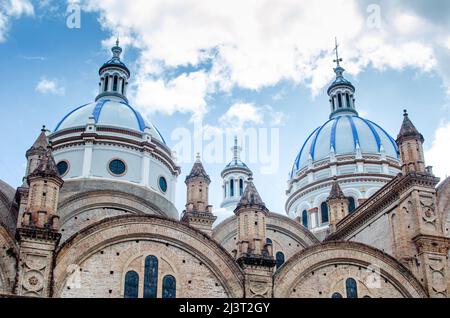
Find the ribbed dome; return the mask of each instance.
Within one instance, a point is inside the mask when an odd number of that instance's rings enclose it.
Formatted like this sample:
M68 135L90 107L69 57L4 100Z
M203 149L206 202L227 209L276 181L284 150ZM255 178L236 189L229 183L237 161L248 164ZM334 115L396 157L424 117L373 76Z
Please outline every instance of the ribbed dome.
M145 121L139 112L125 102L117 101L106 99L102 99L97 102L86 104L75 109L68 114L60 121L55 130L55 132L61 130L78 127L84 127L88 122L90 117L93 117L97 125L123 128L143 132L145 128L149 128L153 137L162 142L165 143L164 139L155 126Z
M328 158L333 148L336 156L343 155L356 155L358 145L362 154L373 154L380 155L384 148L385 155L392 158L398 159L398 148L394 140L385 130L375 123L369 120L364 119L358 116L347 115L333 118L328 121L322 126L313 131L302 147L294 163L291 175L291 177L295 175L296 171L300 170L308 165L308 160L317 161Z

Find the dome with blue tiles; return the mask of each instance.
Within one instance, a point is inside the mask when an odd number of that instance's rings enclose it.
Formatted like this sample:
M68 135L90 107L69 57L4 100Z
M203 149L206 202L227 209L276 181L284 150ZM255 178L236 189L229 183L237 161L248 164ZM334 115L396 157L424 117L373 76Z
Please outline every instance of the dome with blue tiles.
M145 120L141 114L131 106L123 101L105 99L101 99L96 102L90 103L79 107L75 109L68 114L60 121L55 130L56 131L81 127L85 127L92 118L97 126L105 126L114 127L143 132L146 128L150 129L152 137L164 143L164 139L155 126Z
M331 108L331 114L329 120L312 132L302 146L295 160L290 176L292 178L296 176L297 172L319 161L327 159L332 160L339 156L346 155L350 155L360 159L365 155L376 155L380 160L384 160L389 157L395 160L399 159L398 148L394 139L379 125L369 120L359 117L358 113L355 107L355 88L350 81L344 78L343 72L346 70L340 66L341 60L337 54L335 62L338 64L334 70L336 77L329 87L327 91Z
M309 162L314 162L329 158L332 156L349 155L355 156L359 151L361 155L368 154L372 154L380 156L384 153L388 157L398 160L398 148L393 138L379 125L371 121L352 114L335 116L318 128L309 136L303 145L294 163L292 174L294 175L296 171L300 170L307 166Z

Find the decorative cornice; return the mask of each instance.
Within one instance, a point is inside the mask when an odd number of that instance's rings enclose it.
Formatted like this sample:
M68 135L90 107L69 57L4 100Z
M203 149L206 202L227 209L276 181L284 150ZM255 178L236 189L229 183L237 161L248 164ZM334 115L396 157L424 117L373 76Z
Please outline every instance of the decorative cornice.
M400 174L388 183L358 207L353 213L348 215L337 224L337 230L328 237L327 236L326 241L337 240L346 238L353 232L358 229L379 213L383 212L385 209L393 204L398 204L400 199L400 195L409 189L414 186L421 186L434 189L434 188L438 182L437 178L431 175L418 173L409 173L405 175Z

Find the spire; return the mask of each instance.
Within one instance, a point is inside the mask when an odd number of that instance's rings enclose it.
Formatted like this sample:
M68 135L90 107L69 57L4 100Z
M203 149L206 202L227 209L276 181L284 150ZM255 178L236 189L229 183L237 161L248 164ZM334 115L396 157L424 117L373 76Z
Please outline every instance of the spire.
M242 150L242 148L238 146L238 140L237 136L235 136L234 143L234 147L232 148L233 154L233 160L238 161L236 160L240 160L240 154Z
M241 207L250 206L257 206L262 209L267 211L265 204L262 200L253 182L253 178L249 177L247 184L247 185L241 198L235 210L236 211L240 209Z
M198 153L196 157L196 161L194 164L190 173L186 178L185 183L187 183L196 178L203 178L207 181L208 185L211 181L209 175L207 174L201 161L200 154Z
M38 176L47 177L56 177L60 178L59 174L54 158L50 149L49 148L41 158L37 167L30 175L30 177Z
M423 144L424 140L423 135L419 133L419 132L409 118L409 116L407 111L405 108L404 113L404 117L400 132L397 138L398 142L404 139L409 137L412 138L419 138Z
M31 148L27 151L26 156L28 157L34 153L39 152L45 152L49 146L49 145L46 134L46 126L44 125L38 137L35 141Z
M334 178L331 190L329 195L328 200L339 199L346 199L346 198L337 180L337 178Z

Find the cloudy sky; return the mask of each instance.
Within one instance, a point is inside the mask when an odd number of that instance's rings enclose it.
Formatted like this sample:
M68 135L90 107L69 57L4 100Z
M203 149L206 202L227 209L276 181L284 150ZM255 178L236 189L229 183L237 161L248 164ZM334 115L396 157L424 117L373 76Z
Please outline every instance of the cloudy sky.
M333 77L333 55L334 37L338 38L347 78L356 86L357 109L361 115L378 123L395 137L399 131L403 108L408 109L412 119L424 136L427 164L435 166L435 174L444 179L450 172L448 141L450 137L450 3L446 0L353 0L271 0L221 1L182 0L82 0L78 1L44 0L0 0L0 68L2 72L0 118L3 133L0 178L17 187L24 173L25 161L24 154L39 132L42 123L52 129L69 110L95 99L98 67L111 55L109 49L118 35L124 50L123 58L133 73L129 98L131 103L159 128L170 147L177 148L177 132L180 127L193 131L200 121L207 136L226 130L234 134L250 128L256 130L259 143L257 150L246 147L245 158L254 172L256 185L269 208L274 211L284 213L286 181L294 159L308 135L328 118L329 108L325 89ZM204 164L213 178L211 200L217 208L222 198L220 172L229 158L222 156ZM182 211L185 198L184 177L190 168L197 149L193 145L192 152L180 160L183 174L180 178L177 206ZM229 154L227 142L223 142L224 152Z

